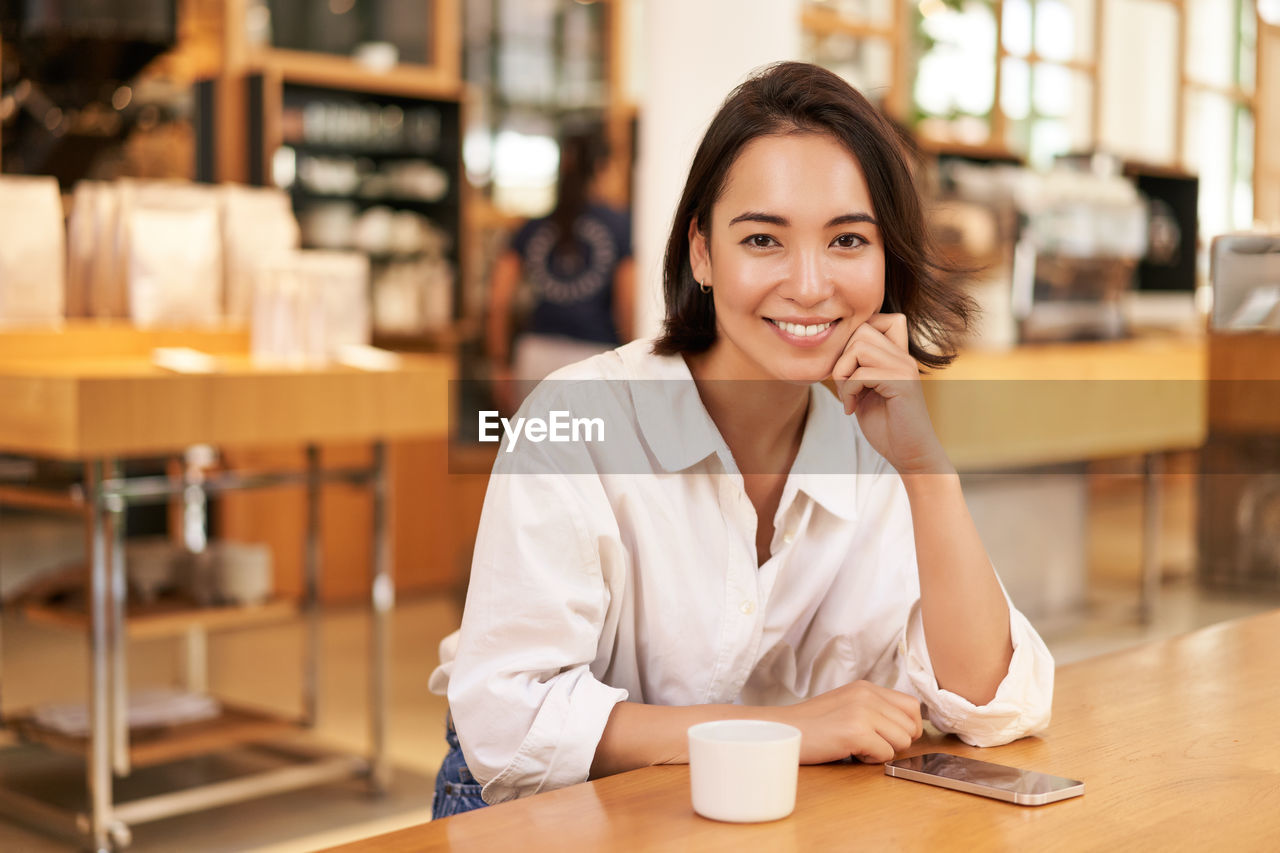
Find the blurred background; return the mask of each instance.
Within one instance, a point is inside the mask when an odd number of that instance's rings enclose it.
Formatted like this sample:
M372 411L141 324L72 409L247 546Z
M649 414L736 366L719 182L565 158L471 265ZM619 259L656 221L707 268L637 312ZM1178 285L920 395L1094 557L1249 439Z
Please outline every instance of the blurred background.
M0 739L0 849L71 849L16 819L99 844L149 849L305 850L428 819L432 776L444 753L442 700L425 689L439 639L457 627L493 446L477 441L476 410L513 410L523 389L559 364L659 330L662 247L695 144L722 97L754 67L784 58L811 61L839 73L886 113L910 140L933 234L949 257L976 272L959 281L983 311L955 366L926 383L935 423L964 477L970 505L1006 587L1063 663L1280 605L1280 0L250 0L0 0ZM304 739L357 759L310 759L305 791L246 750ZM260 779L221 799L207 785L246 773ZM54 818L22 798L36 795L66 811ZM156 795L193 790L179 806Z

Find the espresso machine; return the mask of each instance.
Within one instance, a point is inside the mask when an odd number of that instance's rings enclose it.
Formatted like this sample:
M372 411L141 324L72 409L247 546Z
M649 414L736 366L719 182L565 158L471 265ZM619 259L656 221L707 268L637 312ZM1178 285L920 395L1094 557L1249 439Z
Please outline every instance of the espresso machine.
M1146 202L1131 181L1102 167L1086 170L1060 165L1046 173L1024 172L1013 196L1020 217L1011 270L1011 306L1021 342L1115 339L1127 335L1123 298L1134 284L1135 272L1147 249L1148 213Z

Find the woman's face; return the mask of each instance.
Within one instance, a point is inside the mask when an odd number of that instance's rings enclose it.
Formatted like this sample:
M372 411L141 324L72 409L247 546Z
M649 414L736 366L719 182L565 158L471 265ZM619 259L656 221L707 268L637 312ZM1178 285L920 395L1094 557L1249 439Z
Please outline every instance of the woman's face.
M729 171L721 198L714 204L709 240L691 223L691 266L696 280L712 285L718 338L704 358L704 374L712 378L775 379L806 384L827 378L853 331L881 308L884 296L884 249L867 185L859 162L831 136L812 132L759 137L747 145Z

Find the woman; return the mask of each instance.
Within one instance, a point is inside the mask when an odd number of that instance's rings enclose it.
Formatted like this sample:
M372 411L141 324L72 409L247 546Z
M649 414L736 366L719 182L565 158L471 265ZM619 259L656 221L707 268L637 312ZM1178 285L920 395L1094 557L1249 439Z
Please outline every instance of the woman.
M495 392L504 409L511 411L535 384L554 370L611 349L631 339L634 295L629 216L595 200L593 187L607 156L603 135L594 129L566 134L560 141L560 160L556 207L549 216L525 223L515 234L508 249L497 260L491 278L491 302L486 328L486 351L494 366ZM530 288L533 304L523 328L514 337L514 360L511 351L513 313L522 281Z
M788 721L802 730L801 762L886 761L921 735L921 703L932 723L974 745L996 745L1042 730L1049 722L1054 662L1027 620L1009 604L967 512L956 475L931 428L921 392L918 364L945 365L968 305L944 285L930 257L918 195L896 134L868 102L837 77L811 65L786 63L768 68L733 91L713 120L695 156L669 239L664 269L665 333L562 370L534 396L540 406L598 413L611 432L604 443L524 443L496 466L485 504L462 629L445 641L431 688L450 697L452 751L443 768L435 808L441 815L651 764L684 762L687 726L707 720L745 717ZM816 383L831 378L839 399Z

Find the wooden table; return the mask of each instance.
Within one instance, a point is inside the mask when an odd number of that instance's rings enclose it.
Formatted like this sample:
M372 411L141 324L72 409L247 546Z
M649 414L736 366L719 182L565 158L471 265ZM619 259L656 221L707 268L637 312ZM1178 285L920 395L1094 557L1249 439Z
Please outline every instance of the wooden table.
M387 720L389 616L394 596L387 528L386 440L448 434L447 384L453 373L452 358L409 356L389 370L369 371L339 366L295 369L257 365L243 352L244 335L193 337L73 323L71 329L0 335L0 452L86 463L85 485L53 494L17 487L0 488L0 503L84 511L91 521L88 613L73 617L90 635L90 734L86 739L46 738L32 728L27 737L85 755L90 807L82 816L57 810L20 792L0 789L0 811L75 835L99 850L128 844L131 824L358 775L384 785L390 769L384 749ZM289 483L307 487L305 614L311 639L304 669L303 720L264 719L229 709L215 721L167 730L161 743L132 743L127 721L127 641L131 633L126 625L123 532L127 504L180 498L203 509L205 493ZM372 613L369 755L306 759L298 766L120 804L112 796L112 777L129 775L133 766L262 739L310 725L315 721L318 671L319 489L327 480L365 485L372 497L372 566L367 596ZM124 457L169 455L200 444L222 447L306 446L306 471L126 478L119 463ZM207 374L172 373L150 363L151 347L181 344L204 347L218 357L215 371ZM321 468L318 444L341 441L369 443L373 460L367 465L337 470ZM202 630L229 620L239 623L268 618L282 609L267 606L234 613L194 611L185 620L203 650ZM158 613L145 622L154 631L184 620L181 615ZM17 731L28 732L27 720L18 720Z
M904 754L945 751L1086 781L1085 796L1039 807L1023 807L884 776L882 767L856 764L801 767L796 810L789 818L769 824L731 825L704 819L691 812L687 766L648 768L448 818L342 847L343 853L502 850L537 851L590 850L804 851L854 849L879 850L1194 850L1209 849L1274 850L1280 835L1280 738L1274 733L1280 694L1280 610L1059 668L1052 721L1048 734L992 749L971 749L952 737L928 734Z

